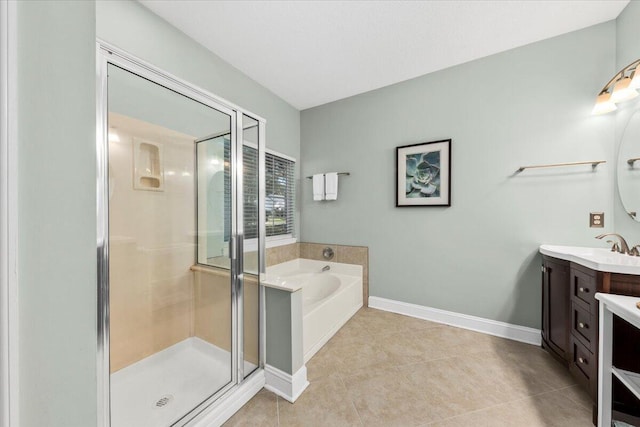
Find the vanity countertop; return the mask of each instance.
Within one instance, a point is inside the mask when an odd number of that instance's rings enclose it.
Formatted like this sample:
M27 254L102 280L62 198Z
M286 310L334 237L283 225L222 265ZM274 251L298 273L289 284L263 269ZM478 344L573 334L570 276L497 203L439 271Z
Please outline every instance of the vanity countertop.
M540 245L539 250L541 254L577 263L596 271L626 274L640 275L640 257L632 256L611 251L610 249L604 248L578 247L570 246L546 245Z

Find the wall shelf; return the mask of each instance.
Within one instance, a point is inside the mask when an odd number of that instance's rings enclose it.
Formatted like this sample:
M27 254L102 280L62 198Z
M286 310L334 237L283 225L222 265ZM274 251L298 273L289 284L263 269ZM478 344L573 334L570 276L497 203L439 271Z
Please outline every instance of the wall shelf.
M612 372L625 386L629 390L640 400L640 374L612 367Z
M624 370L613 366L613 321L614 316L621 318L636 328L640 329L640 298L631 296L602 293L596 293L595 297L599 302L599 338L598 383L598 418L597 427L607 427L612 425L612 411L613 407L612 398L612 376L617 377L625 388L632 392L640 400L640 373Z
M135 190L160 191L164 191L163 166L163 144L143 140L138 138L133 138L134 181L133 186Z

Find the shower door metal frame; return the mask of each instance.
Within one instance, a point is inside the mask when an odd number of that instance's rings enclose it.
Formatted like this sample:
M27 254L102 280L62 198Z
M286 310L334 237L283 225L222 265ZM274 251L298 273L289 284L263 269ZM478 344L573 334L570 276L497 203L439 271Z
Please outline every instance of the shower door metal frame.
M0 425L8 427L17 427L19 423L18 398L18 371L19 359L18 336L18 294L17 271L18 241L18 218L17 151L18 147L17 138L17 6L16 2L0 1Z
M197 87L103 41L97 40L96 77L96 107L97 225L97 368L98 427L110 427L110 380L109 305L109 244L108 149L108 64L114 65L211 108L229 115L231 119L231 173L232 224L230 236L232 319L232 381L214 393L173 425L178 426L186 425L208 409L220 398L235 389L242 383L262 373L265 362L265 293L264 286L259 285L259 367L248 377L244 379L243 336L243 256L243 197L242 180L243 114L258 121L259 187L259 237L258 241L259 279L260 284L266 272L265 251L265 214L264 209L265 187L264 159L266 120L226 100ZM197 251L193 259L197 262Z

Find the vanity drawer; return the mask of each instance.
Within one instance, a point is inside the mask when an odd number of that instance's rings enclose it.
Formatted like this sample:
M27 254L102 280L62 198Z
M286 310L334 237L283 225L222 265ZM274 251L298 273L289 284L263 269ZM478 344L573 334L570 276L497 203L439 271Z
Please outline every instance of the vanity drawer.
M596 396L597 390L597 360L593 353L573 335L570 338L571 356L572 358L569 365L569 369L572 375L580 385L581 385L588 391L592 398Z
M594 315L583 309L580 305L573 303L572 306L572 317L571 315L572 328L571 333L579 340L593 353L595 353L597 345L597 338L596 329L598 325Z
M571 299L581 305L592 314L596 314L598 306L594 296L597 290L597 285L596 276L592 274L589 274L590 270L585 271L572 264L570 272L571 290Z

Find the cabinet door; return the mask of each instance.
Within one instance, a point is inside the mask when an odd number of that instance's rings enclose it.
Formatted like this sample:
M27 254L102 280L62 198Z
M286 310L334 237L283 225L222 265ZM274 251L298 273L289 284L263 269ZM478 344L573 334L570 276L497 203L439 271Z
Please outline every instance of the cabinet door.
M560 260L556 261L545 258L543 264L543 332L542 334L545 346L561 359L567 362L570 360L569 347L570 323L570 295L569 272L569 263Z

